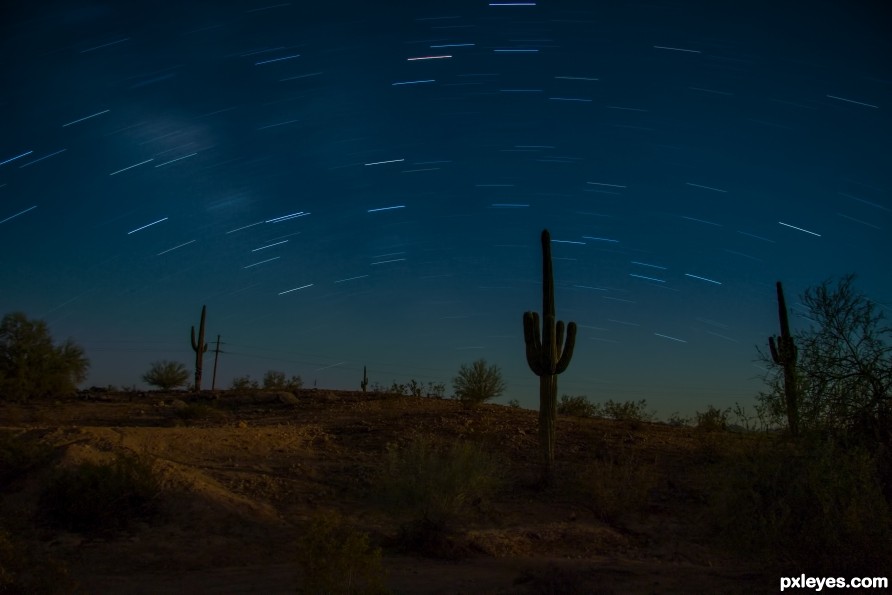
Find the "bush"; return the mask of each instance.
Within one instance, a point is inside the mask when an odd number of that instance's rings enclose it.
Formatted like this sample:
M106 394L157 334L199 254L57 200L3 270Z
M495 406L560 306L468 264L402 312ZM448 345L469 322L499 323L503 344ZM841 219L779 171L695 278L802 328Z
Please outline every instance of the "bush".
M709 404L706 411L702 413L698 412L695 413L697 430L711 432L724 430L727 427L729 410L720 410Z
M246 375L239 377L235 377L232 382L231 389L234 390L254 390L259 389L259 385L257 381L250 378L250 375Z
M14 479L25 474L29 471L48 462L52 456L53 450L49 446L27 437L4 431L0 433L0 486L5 487Z
M377 483L378 496L385 508L395 513L406 513L411 521L404 526L405 539L410 540L424 534L424 543L429 544L445 532L450 525L492 496L501 484L500 465L490 453L470 442L439 443L427 437L419 437L403 449L388 445L383 469Z
M298 545L298 563L302 571L302 585L298 592L313 594L322 593L336 595L369 594L386 593L380 548L374 548L369 545L368 536L352 529L340 514L328 512L315 515Z
M78 383L85 381L89 363L82 348L69 339L60 345L54 345L46 323L40 320L29 320L24 313L12 313L5 315L0 323L0 397L12 400L23 400L33 397L47 397L75 393Z
M164 360L152 362L150 369L142 376L143 381L162 390L170 390L185 385L189 379L189 373L183 363Z
M269 390L278 390L297 391L303 386L303 382L300 376L294 375L287 381L285 373L278 371L270 370L265 373L263 380L263 388Z
M599 407L599 415L608 418L621 421L631 421L635 422L648 421L652 421L655 416L654 412L647 410L647 404L645 399L637 401L628 401L621 403L609 400Z
M467 404L474 405L498 396L504 392L505 386L499 368L495 365L487 366L485 359L478 359L470 365L462 364L457 376L452 380L456 398Z
M586 396L577 396L563 395L560 401L557 405L557 414L564 415L582 417L593 417L598 413L598 408L588 400Z
M649 493L656 483L653 465L644 463L641 456L628 447L621 447L617 449L609 449L606 455L593 462L581 475L579 479L586 504L596 516L607 522L616 522L626 515L641 510L646 504Z
M519 409L521 407L518 399L512 399L507 402L508 407L515 409Z
M99 532L126 528L133 520L150 517L157 512L157 503L161 490L161 483L150 464L137 456L120 454L112 462L101 464L86 462L69 469L59 469L47 481L39 497L39 507L42 518L52 527L84 533Z
M711 506L713 524L726 543L743 552L753 553L765 562L789 571L838 575L885 571L892 556L892 514L879 484L876 458L867 449L826 442L809 444L798 450L777 444L752 450L733 464L722 477L723 481Z

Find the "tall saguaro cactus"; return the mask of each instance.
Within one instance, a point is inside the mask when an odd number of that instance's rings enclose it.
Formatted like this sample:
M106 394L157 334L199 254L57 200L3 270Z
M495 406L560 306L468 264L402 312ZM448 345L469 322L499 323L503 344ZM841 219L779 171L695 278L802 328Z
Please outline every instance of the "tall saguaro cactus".
M208 349L208 345L205 341L205 330L206 306L203 304L201 315L198 338L196 343L195 326L191 326L191 344L193 349L196 353L195 374L195 381L194 390L198 393L201 389L202 367L204 354Z
M777 337L769 336L769 347L773 362L783 368L785 401L789 428L791 435L798 436L798 405L799 399L796 370L797 356L797 349L792 335L789 328L788 314L786 306L781 282L777 281L776 285L781 335Z
M539 435L543 459L543 483L548 484L553 482L554 468L555 427L557 392L557 375L565 371L569 364L573 354L577 329L575 322L569 322L566 327L566 343L564 334L565 326L563 321L556 321L553 274L551 254L551 240L549 232L546 228L541 235L543 259L543 305L541 334L539 314L533 311L525 312L523 316L524 336L527 362L532 371L540 377Z

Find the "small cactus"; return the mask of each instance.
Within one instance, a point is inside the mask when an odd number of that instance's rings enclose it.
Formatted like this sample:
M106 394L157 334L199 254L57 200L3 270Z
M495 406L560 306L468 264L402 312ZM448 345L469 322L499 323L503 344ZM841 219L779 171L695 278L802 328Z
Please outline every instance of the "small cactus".
M565 371L569 364L573 354L577 329L575 322L569 322L566 327L566 343L564 335L565 326L563 321L556 321L554 298L554 286L551 253L551 240L549 232L546 228L541 235L543 259L543 308L541 333L539 315L535 312L525 312L523 316L524 335L527 362L532 371L540 377L539 435L543 458L543 483L548 484L553 482L556 407L557 399L557 375Z
M201 387L203 356L208 351L208 345L205 341L205 330L206 306L203 305L202 309L199 330L198 339L196 342L195 331L195 327L191 326L191 342L192 348L196 353L195 376L195 381L194 388L195 392L200 392Z
M790 434L794 436L798 435L798 403L799 399L796 366L798 352L789 327L788 315L781 282L777 281L776 286L781 333L779 337L769 336L769 347L773 362L782 367L784 374L784 393Z
M366 393L367 388L368 384L367 372L366 371L366 366L364 366L363 371L363 377L361 383L361 389L363 393Z

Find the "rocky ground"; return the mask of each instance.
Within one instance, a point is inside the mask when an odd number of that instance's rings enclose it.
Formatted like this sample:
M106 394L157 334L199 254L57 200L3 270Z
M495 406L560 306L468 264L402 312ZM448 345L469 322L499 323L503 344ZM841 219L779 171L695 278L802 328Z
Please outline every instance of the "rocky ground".
M25 527L33 546L66 567L74 582L88 593L294 593L302 581L296 547L314 514L335 510L382 549L387 586L393 593L618 593L763 592L776 589L776 577L724 549L711 533L709 487L722 475L722 454L741 448L750 437L744 434L712 433L654 423L559 417L556 485L550 489L538 488L537 412L490 404L467 410L456 401L314 390L298 393L218 393L214 395L100 393L52 403L0 405L0 431L53 447L53 463L12 479L0 491L0 511L7 527ZM446 442L471 441L499 456L504 473L503 486L491 500L477 503L450 526L448 555L423 555L400 546L400 525L407 520L383 509L372 495L387 445L405 446L418 436L434 436ZM31 527L43 475L85 461L106 461L119 452L138 454L153 465L165 483L159 514L119 532L93 535Z

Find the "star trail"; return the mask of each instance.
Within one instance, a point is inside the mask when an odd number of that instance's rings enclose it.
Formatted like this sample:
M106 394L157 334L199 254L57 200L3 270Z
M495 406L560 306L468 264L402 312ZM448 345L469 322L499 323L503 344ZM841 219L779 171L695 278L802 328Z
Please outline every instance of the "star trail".
M799 4L797 10L757 3L734 6L688 0L672 3L509 2L393 3L91 3L72 1L3 4L0 105L0 310L46 319L57 341L70 337L83 346L92 364L86 385L143 386L140 377L157 358L193 363L188 334L206 304L209 341L221 337L217 384L227 388L234 377L274 370L302 376L307 387L358 389L365 365L372 383L444 382L448 389L460 365L481 357L503 369L509 399L537 407L538 379L525 365L522 312L541 309L541 229L552 233L558 318L579 324L576 353L559 382L559 394L586 395L594 401L644 399L661 415L750 403L762 386L756 351L777 328L774 282L783 281L796 325L805 326L796 295L828 278L855 273L858 287L888 311L892 296L887 260L892 252L892 62L892 40L883 27L883 7L840 1Z

